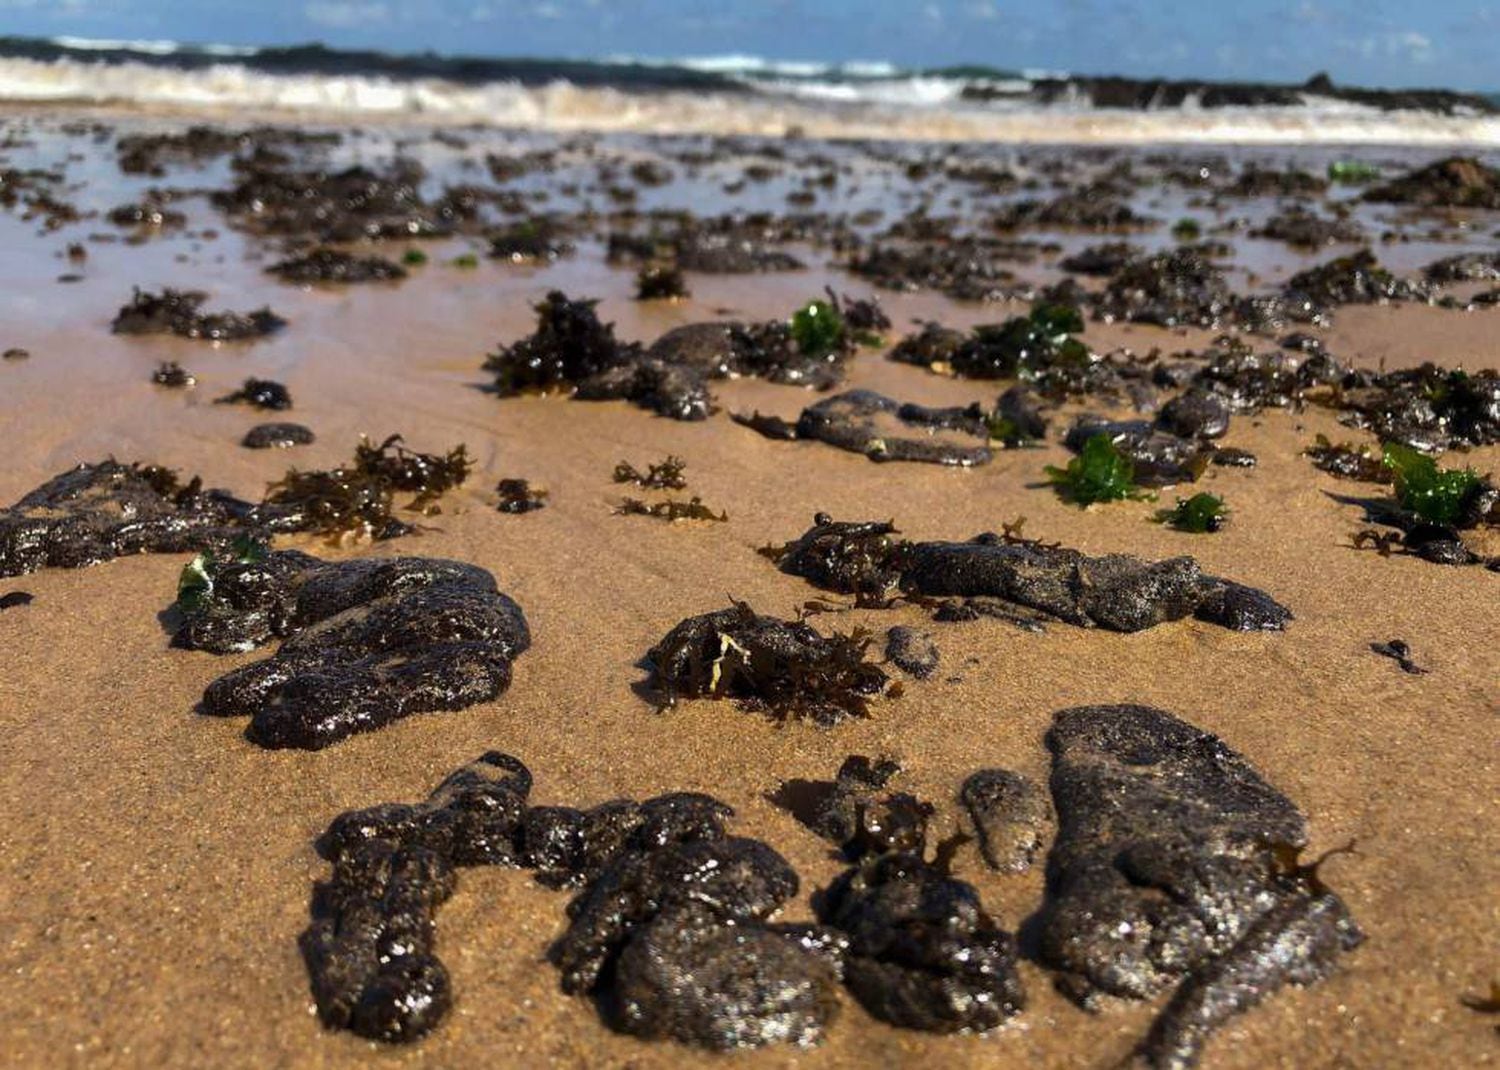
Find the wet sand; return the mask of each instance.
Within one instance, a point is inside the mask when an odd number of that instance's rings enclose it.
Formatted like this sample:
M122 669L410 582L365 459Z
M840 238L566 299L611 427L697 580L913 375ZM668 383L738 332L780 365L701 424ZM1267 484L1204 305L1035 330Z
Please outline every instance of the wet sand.
M645 339L727 308L746 318L780 316L825 285L865 294L840 272L693 279L693 301L645 307L630 300L632 273L604 266L596 246L550 269L426 267L400 285L306 292L274 283L228 241L177 264L174 246L94 247L81 284L54 284L62 241L0 217L0 346L25 345L32 358L0 367L0 423L7 431L0 500L7 503L70 464L111 455L165 464L252 498L289 464L324 468L348 457L358 436L400 432L419 450L465 443L479 467L421 536L334 553L455 557L489 568L525 609L536 639L502 698L461 712L417 717L316 753L263 751L242 739L243 724L192 713L206 683L248 659L171 650L158 615L171 602L183 556L148 556L0 581L36 602L0 613L0 731L10 757L0 768L0 999L7 1008L0 1041L12 1066L699 1066L700 1052L611 1034L589 1001L563 995L543 953L562 928L566 896L537 887L525 871L467 869L437 925L457 998L449 1020L419 1045L393 1050L318 1027L297 947L312 883L327 872L311 841L340 810L423 796L448 771L492 747L520 756L537 776L533 802L580 805L671 790L707 790L735 806L734 832L766 839L797 868L804 886L788 917L808 917L807 896L842 869L822 843L764 798L786 778L828 779L846 753L894 754L907 766L909 789L939 804L938 834L955 827L957 786L975 768L1000 765L1046 780L1044 736L1054 710L1083 703L1142 702L1168 709L1240 750L1309 816L1313 852L1358 840L1323 871L1369 936L1322 984L1282 991L1212 1040L1205 1067L1490 1066L1500 1053L1491 1022L1459 1004L1500 972L1496 933L1500 580L1492 573L1351 549L1360 511L1329 496L1363 489L1318 472L1298 453L1318 433L1349 435L1319 410L1236 418L1226 442L1259 455L1255 470L1212 469L1197 486L1227 498L1233 522L1211 538L1179 534L1147 521L1157 504L1128 502L1080 511L1039 486L1044 465L1066 463L1061 444L1005 452L975 471L873 462L814 443L769 442L719 415L702 424L679 424L622 404L497 398L480 391L482 354L531 330L529 305L551 288L597 297L623 337ZM892 518L912 538L962 538L1025 515L1027 534L1096 553L1195 554L1207 571L1267 589L1298 618L1284 634L1235 634L1189 620L1130 635L1055 626L1036 636L993 621L932 626L944 659L938 675L836 730L775 725L721 702L690 702L661 714L634 692L642 654L679 619L739 600L786 617L817 592L753 552L799 535L817 510L845 519ZM1053 991L1047 970L1024 962L1028 1009L987 1037L930 1037L877 1024L849 998L821 1048L733 1055L743 1067L889 1065L1114 1066L1144 1033L1156 1006L1122 1004L1090 1017ZM1335 355L1361 365L1500 364L1499 312L1401 308L1342 309L1326 338ZM107 324L135 281L208 286L214 308L272 306L292 323L278 338L245 346L111 337ZM689 487L730 522L674 525L615 515L614 463L654 461L671 452L687 459ZM319 443L303 450L250 452L236 443L262 414L209 403L251 374L285 381ZM993 399L995 385L950 381L866 352L853 361L848 383L931 404ZM956 866L1006 928L1018 928L1041 902L1042 873L996 876L966 849ZM916 317L958 325L998 319L1011 309L881 294L898 338ZM715 386L722 407L794 415L810 398L799 389L744 380ZM1207 333L1091 324L1084 336L1096 349L1202 346ZM494 481L514 475L548 487L548 508L519 518L494 512ZM918 608L816 617L820 628L925 623ZM148 382L155 363L172 358L200 377L195 391L166 392ZM1428 675L1406 675L1367 645L1403 637ZM1480 472L1500 470L1500 447L1466 457Z

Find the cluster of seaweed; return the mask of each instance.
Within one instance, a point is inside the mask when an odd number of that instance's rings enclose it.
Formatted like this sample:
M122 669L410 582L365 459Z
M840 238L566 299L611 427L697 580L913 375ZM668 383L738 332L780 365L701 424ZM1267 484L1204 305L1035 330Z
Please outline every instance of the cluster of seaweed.
M885 672L866 658L872 637L862 631L824 636L802 621L787 621L758 614L744 602L734 602L729 608L690 618L673 627L646 655L653 672L653 684L667 707L684 698L732 699L744 708L763 713L776 721L807 720L825 729L848 719L869 716L869 700L887 689L889 680Z
M489 234L489 256L515 264L549 263L570 255L575 247L567 240L563 227L551 217L540 216L513 223Z
M205 313L199 310L208 295L199 291L181 291L166 287L159 295L145 292L136 288L130 303L121 308L111 326L115 334L171 333L186 338L216 341L238 340L260 337L276 332L286 325L286 321L266 308L247 313L223 312Z
M474 466L463 443L440 455L423 453L409 449L400 434L392 434L377 447L363 439L355 449L354 468L364 475L385 481L396 490L416 494L408 509L431 514L437 499L464 482Z
M636 279L636 299L641 301L662 300L679 300L691 296L683 272L675 264L647 263L639 269Z
M687 501L671 500L649 503L635 498L625 497L615 509L616 515L629 515L646 516L671 522L695 520L700 521L726 522L728 518L727 512L721 511L716 513L695 495Z
M428 516L438 512L438 499L465 481L473 465L462 444L443 454L427 454L407 449L400 435L392 435L377 447L362 439L351 462L328 470L289 470L283 478L270 486L262 503L253 510L252 520L275 532L308 532L334 540L365 537L381 540L408 534L414 527L393 515L396 491L415 495L405 508Z
M559 291L551 291L537 307L537 327L533 334L490 355L483 367L495 375L494 388L501 396L549 392L576 387L580 382L615 368L640 350L638 346L627 346L615 338L612 324L601 323L596 312L597 301L574 301Z
M412 161L400 160L383 172L359 164L337 171L322 169L300 170L261 158L240 167L233 187L211 193L211 200L234 224L255 234L309 238L330 243L377 239L402 239L442 237L452 233L458 213L451 201L428 204L419 191L423 170Z
M930 323L918 334L905 339L891 353L892 359L949 372L962 378L1048 380L1062 378L1076 379L1084 374L1094 359L1086 345L1074 336L1084 330L1083 318L1075 306L1038 301L1027 316L1015 316L998 325L980 325L966 335Z
M668 499L652 503L631 497L624 498L615 510L615 515L632 515L647 516L672 522L687 520L724 522L728 520L728 514L721 511L717 513L703 503L700 497L695 495L686 501ZM649 464L647 471L643 473L627 462L621 460L614 470L612 477L615 483L628 483L649 490L679 490L687 488L687 480L683 474L686 464L681 458L669 455L662 462Z
M705 420L714 410L708 381L747 374L777 382L816 386L829 386L842 375L842 365L866 330L846 324L843 305L836 299L811 301L787 319L748 324L734 322L690 324L667 332L647 349L615 339L613 325L600 322L593 301L575 301L554 290L537 307L537 329L530 335L488 356L483 368L494 375L494 391L503 396L530 393L566 392L581 400L627 400L655 412L681 420ZM887 322L873 302L855 302L848 307L861 325Z
M499 481L496 488L498 498L497 511L507 514L519 515L539 510L545 507L548 490L532 486L528 480L517 478L506 478Z
M281 261L267 268L267 272L286 282L302 285L319 284L350 284L399 280L406 276L406 270L400 265L380 256L358 256L338 250L320 247L304 254Z
M630 483L642 488L662 490L683 489L688 485L683 473L687 464L679 457L670 455L660 462L649 463L647 471L643 473L634 466L623 460L616 465L612 478L615 483Z

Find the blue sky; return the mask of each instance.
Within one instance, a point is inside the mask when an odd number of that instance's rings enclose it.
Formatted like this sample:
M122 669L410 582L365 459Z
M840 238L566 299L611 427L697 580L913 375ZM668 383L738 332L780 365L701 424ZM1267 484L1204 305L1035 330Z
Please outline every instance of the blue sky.
M0 33L184 40L244 44L273 44L321 40L333 45L478 54L589 57L623 54L665 57L735 53L793 60L885 59L918 67L976 62L1001 67L1063 68L1081 72L1299 81L1321 68L1348 84L1500 88L1500 0L1026 0L332 0L0 0Z

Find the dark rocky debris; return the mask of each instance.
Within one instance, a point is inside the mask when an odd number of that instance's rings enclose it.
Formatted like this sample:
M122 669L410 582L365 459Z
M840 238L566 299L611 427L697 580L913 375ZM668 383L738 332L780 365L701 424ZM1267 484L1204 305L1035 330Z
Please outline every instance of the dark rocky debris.
M919 679L928 679L936 670L940 660L940 652L930 633L906 626L895 626L888 630L886 638L886 656L889 661L905 672Z
M267 748L320 749L356 733L373 730L417 713L461 709L493 699L509 687L512 661L530 645L529 631L520 607L498 590L490 572L459 562L420 558L363 559L331 564L295 551L279 551L247 561L200 561L208 585L173 638L174 646L223 653L253 649L276 637L284 640L273 656L233 670L207 687L201 711L212 716L250 716L247 738Z
M291 394L284 385L275 381L250 378L245 380L240 389L222 397L215 399L215 404L246 404L256 408L275 411L283 411L292 408Z
M922 600L957 599L996 614L1059 620L1074 625L1132 632L1189 616L1236 631L1281 630L1293 618L1290 612L1264 592L1203 573L1194 558L1183 556L1152 563L1124 554L1091 557L1081 552L1012 535L983 534L967 542L913 542L891 538L896 531L888 522L839 523L820 513L813 527L795 542L767 552L783 571L801 576L826 589L876 599L899 592Z
M803 410L796 424L759 414L734 414L735 421L768 437L780 439L815 439L876 461L909 461L967 467L986 463L991 459L985 416L975 407L971 409L933 409L910 403L903 403L869 390L852 390L821 400Z
M1471 157L1453 156L1417 169L1392 181L1366 190L1362 198L1368 201L1414 205L1426 208L1456 207L1461 208L1500 209L1500 172Z
M451 985L436 952L433 913L454 888L456 866L528 866L549 887L583 887L567 909L568 928L548 951L566 993L593 996L610 1024L623 1032L716 1050L751 1048L773 1043L814 1044L837 1014L843 941L837 934L811 926L772 925L767 919L798 891L798 875L765 843L726 835L730 808L708 796L680 792L640 802L616 799L586 811L557 806L527 806L532 776L517 759L492 751L448 777L424 804L387 804L343 814L332 823L318 846L334 865L333 880L315 889L312 924L301 939L320 1015L325 1025L388 1041L410 1041L437 1026L451 1005ZM394 885L388 873L410 878L407 886Z
M407 271L398 264L380 256L359 256L333 249L319 248L304 254L281 261L265 270L285 282L302 285L319 284L350 284L398 280L406 277Z
M982 857L991 868L1005 873L1020 873L1029 869L1043 842L1051 822L1050 806L1044 793L1033 781L1017 773L1003 769L981 769L970 775L960 788L959 799L972 826Z
M286 321L266 308L247 313L224 312L204 313L199 310L208 295L199 291L182 291L166 288L158 295L136 289L130 303L122 307L112 324L113 333L130 335L168 333L187 338L215 341L241 340L262 337L276 332L286 325Z
M1294 861L1308 839L1302 814L1223 741L1155 708L1126 705L1072 708L1057 713L1047 741L1053 755L1051 788L1060 828L1048 859L1047 898L1038 922L1042 961L1072 976L1068 991L1087 1004L1096 992L1142 1000L1170 987L1177 989L1139 1049L1144 1062L1155 1067L1192 1067L1215 1028L1286 984L1311 984L1331 971L1338 956L1363 939L1341 900L1317 878L1316 867Z
M1103 434L1133 466L1133 481L1140 486L1158 487L1196 481L1209 462L1213 451L1204 442L1162 430L1145 421L1114 421L1087 414L1079 416L1064 438L1064 445L1076 453L1081 452L1088 441ZM1159 423L1188 430L1215 431L1221 424L1227 430L1228 411L1222 400L1203 395L1185 395L1162 409Z
M234 539L250 506L220 491L204 490L197 477L183 484L172 471L154 466L107 461L79 466L49 480L0 513L0 576L20 575L45 567L78 568L137 553L180 553L227 545Z
M312 444L317 439L313 431L301 424L280 422L259 424L249 430L244 437L241 444L245 447L253 449L288 448L295 446Z

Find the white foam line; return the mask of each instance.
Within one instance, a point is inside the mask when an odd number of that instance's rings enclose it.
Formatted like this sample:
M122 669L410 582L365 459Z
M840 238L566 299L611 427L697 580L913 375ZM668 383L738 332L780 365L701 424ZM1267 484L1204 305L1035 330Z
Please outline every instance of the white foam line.
M626 93L559 82L535 89L508 82L469 87L439 80L400 81L383 77L272 75L229 62L190 72L134 63L94 64L71 60L0 59L0 100L100 104L185 112L267 110L309 117L386 116L442 124L475 123L542 130L781 135L793 130L815 137L1027 143L1392 144L1500 146L1500 119L1382 111L1342 104L1337 108L1256 108L1146 112L1100 110L1071 105L1044 107L1015 102L978 106L943 98L937 86L908 85L908 95L879 102L795 99L783 94Z

